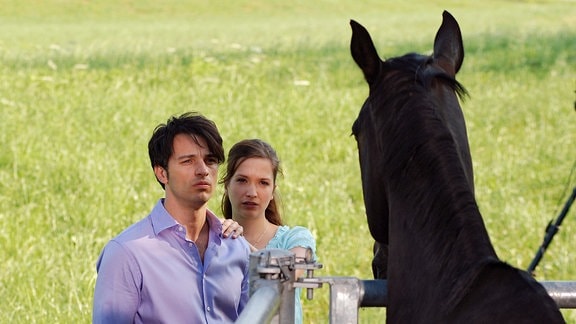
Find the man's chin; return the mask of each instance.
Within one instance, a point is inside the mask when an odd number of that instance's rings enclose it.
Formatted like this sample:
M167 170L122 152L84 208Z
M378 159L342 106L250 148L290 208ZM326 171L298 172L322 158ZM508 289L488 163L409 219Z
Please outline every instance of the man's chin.
M196 199L194 199L197 203L202 204L206 204L212 197L212 192L203 192L201 193L196 195Z

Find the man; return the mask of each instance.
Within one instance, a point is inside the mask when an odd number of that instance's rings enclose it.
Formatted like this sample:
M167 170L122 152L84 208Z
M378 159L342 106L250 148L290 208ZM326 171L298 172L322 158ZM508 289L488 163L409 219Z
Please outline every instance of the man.
M130 226L105 246L97 263L98 275L94 294L93 323L230 323L236 319L248 300L249 246L244 238L223 239L221 221L206 207L214 192L217 182L218 166L225 160L222 139L215 124L201 115L194 113L187 113L177 117L173 117L156 128L148 145L151 164L157 180L165 191L165 197L159 201L147 217Z

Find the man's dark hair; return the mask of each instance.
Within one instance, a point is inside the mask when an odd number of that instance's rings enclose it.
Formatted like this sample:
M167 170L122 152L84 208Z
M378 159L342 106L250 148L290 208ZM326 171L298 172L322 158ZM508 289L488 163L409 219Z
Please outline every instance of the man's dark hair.
M174 116L168 119L166 124L161 124L156 127L148 144L149 155L152 168L156 166L160 166L168 171L168 161L173 153L173 142L176 135L183 134L190 135L198 145L198 138L204 139L210 152L217 160L219 165L225 161L225 155L223 145L223 141L215 123L197 112L189 112L183 114L178 117ZM162 187L164 190L164 184L158 181Z

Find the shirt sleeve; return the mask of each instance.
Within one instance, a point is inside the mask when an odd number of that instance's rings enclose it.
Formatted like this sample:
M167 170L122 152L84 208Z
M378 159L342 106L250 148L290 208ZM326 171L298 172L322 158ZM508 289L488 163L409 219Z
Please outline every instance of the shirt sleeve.
M314 238L311 232L307 228L300 226L294 226L285 234L284 241L284 247L289 250L293 248L298 247L308 248L312 249L313 255L313 260L317 260L316 253L316 243Z
M97 277L94 294L93 309L93 324L106 323L133 323L138 307L140 298L139 281L139 273L132 256L118 243L114 241L110 241L102 252L96 265L97 271Z

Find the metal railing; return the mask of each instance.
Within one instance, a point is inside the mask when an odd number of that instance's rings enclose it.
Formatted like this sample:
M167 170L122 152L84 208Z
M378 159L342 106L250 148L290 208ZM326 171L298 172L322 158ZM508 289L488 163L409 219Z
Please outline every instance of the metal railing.
M314 277L314 271L323 266L311 260L311 253L303 262L295 262L294 254L288 250L271 249L252 253L250 257L250 300L236 322L241 324L256 323L271 323L290 324L294 323L294 288L303 288L307 290L307 299L313 299L313 289L321 288L325 284L330 285L330 298L329 323L358 323L359 309L363 307L387 307L387 280L364 280L353 277ZM576 308L576 281L541 281L541 283L560 308ZM295 279L295 269L306 269L306 277Z

